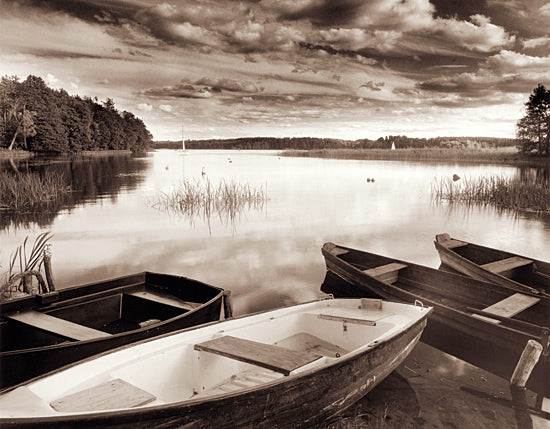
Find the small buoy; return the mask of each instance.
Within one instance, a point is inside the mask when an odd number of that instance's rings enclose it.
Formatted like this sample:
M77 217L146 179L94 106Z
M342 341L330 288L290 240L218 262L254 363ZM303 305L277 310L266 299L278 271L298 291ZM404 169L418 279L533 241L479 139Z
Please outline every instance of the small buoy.
M370 182L372 180L369 178L367 178L367 182Z
M453 181L457 181L460 180L460 176L456 175L458 174L453 174Z
M168 164L167 166L166 164L165 169L168 170L169 168Z
M372 177L371 182L373 182L374 184L375 180L374 177L373 179Z
M201 173L203 176L206 175L205 167L202 167L202 169Z

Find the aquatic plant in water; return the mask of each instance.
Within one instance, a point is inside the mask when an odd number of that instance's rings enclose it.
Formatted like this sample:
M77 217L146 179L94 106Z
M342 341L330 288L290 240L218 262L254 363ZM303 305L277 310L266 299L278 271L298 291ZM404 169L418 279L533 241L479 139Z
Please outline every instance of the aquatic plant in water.
M450 203L479 204L491 205L497 208L518 211L526 211L540 213L550 213L550 186L543 180L527 177L508 178L501 176L483 177L474 179L468 178L458 181L453 181L452 178L435 179L432 185L432 198L437 202L446 201Z
M43 210L53 203L63 198L72 189L59 176L49 172L43 175L36 173L10 173L2 172L0 175L0 210L17 211L36 211Z
M267 199L266 192L261 188L254 187L249 184L244 184L233 181L222 181L215 186L209 179L203 182L184 180L169 192L160 194L157 198L151 201L151 205L160 210L183 215L192 221L196 218L201 218L209 222L213 215L217 215L221 221L234 225L237 218L243 209L250 209L261 210Z
M51 232L44 232L37 236L29 253L27 253L27 247L28 235L25 239L23 243L10 255L9 268L7 272L3 273L0 283L0 300L11 298L19 293L28 294L36 292L32 284L32 276L36 277L38 281L38 292L47 292L47 288L40 271L45 262L46 257L49 257L49 241L52 237Z

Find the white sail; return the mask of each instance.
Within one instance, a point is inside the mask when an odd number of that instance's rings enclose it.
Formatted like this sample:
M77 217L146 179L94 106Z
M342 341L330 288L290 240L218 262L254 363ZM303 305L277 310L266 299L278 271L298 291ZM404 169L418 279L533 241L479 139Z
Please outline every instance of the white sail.
M186 150L185 146L184 131L183 124L182 127L182 151L185 152Z

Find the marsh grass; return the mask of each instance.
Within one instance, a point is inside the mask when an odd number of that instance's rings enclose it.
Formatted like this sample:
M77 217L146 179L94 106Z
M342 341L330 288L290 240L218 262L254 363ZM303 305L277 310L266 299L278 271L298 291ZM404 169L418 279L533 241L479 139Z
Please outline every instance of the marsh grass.
M261 210L267 200L266 192L261 188L257 188L248 184L244 184L233 181L222 181L216 185L207 180L203 182L183 180L171 192L159 194L161 195L150 202L152 206L160 210L183 215L193 222L198 218L205 220L209 222L212 216L217 216L223 222L234 225L241 212L246 209Z
M531 178L510 178L499 176L474 178L465 178L455 182L451 178L435 179L432 185L432 197L435 202L447 201L452 204L457 203L469 204L490 205L499 209L540 213L550 213L550 186L543 180L538 180Z
M0 210L4 210L21 212L40 211L47 209L49 205L53 204L64 198L72 190L61 177L53 173L47 172L43 175L36 173L14 173L0 172Z
M391 150L387 149L327 149L300 151L296 150L282 152L283 156L328 158L341 159L374 160L417 161L442 161L465 162L484 162L501 163L518 162L518 153L516 149L508 147L507 148L491 149L468 149L464 148L458 149L434 148L408 148Z

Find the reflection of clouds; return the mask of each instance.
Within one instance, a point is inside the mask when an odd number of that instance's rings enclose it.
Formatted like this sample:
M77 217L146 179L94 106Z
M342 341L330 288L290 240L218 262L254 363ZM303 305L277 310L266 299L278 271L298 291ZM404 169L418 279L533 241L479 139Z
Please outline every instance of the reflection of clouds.
M283 293L275 290L268 290L262 292L259 294L252 293L240 300L245 302L242 302L238 311L239 314L248 314L280 307L292 305L297 303L295 299L287 293Z

